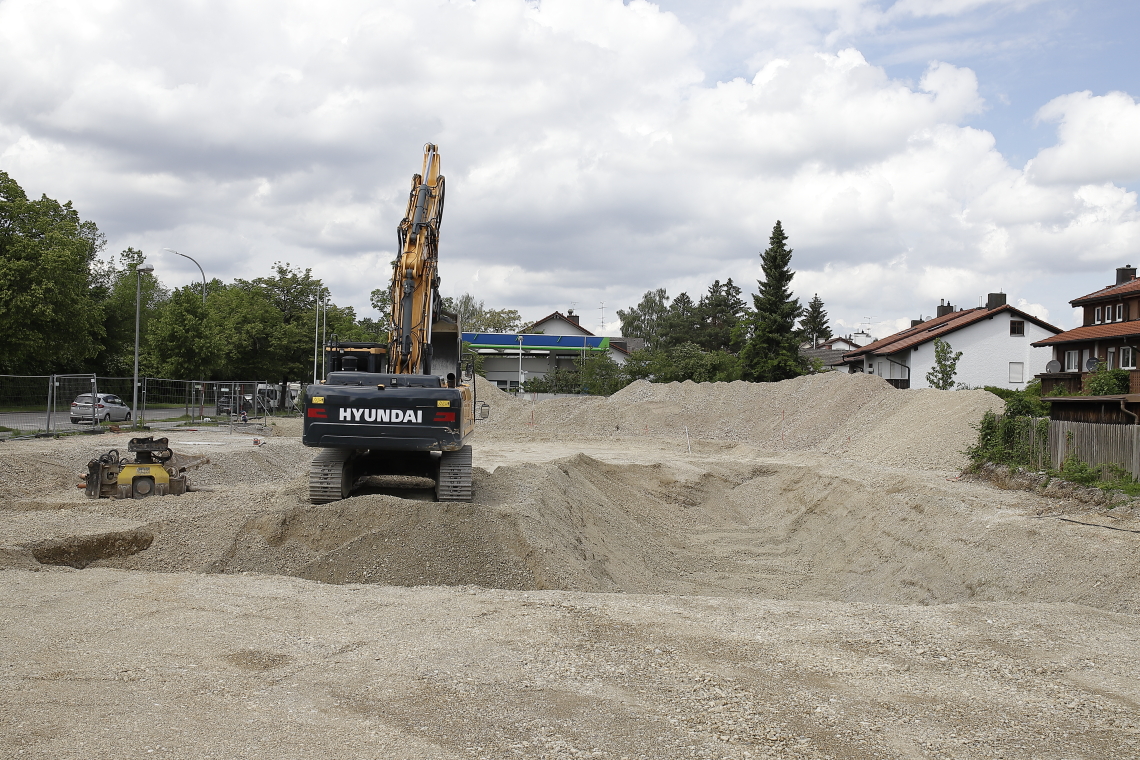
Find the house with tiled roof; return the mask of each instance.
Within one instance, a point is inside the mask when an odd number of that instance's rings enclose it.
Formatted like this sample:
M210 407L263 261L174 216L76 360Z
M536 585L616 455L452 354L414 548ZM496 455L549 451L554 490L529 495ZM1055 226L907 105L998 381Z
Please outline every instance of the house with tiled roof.
M950 344L953 351L963 353L957 364L955 382L977 387L987 385L1022 390L1036 373L1043 372L1051 356L1050 350L1037 346L1037 342L1061 333L1060 329L1028 313L1007 304L1005 293L990 293L985 307L959 309L945 302L938 306L935 317L927 320L913 320L909 328L845 354L844 363L849 372L864 372L879 375L898 388L929 388L925 377L935 366L934 341L939 338Z
M1038 341L1033 345L1050 350L1053 363L1038 375L1048 393L1059 387L1071 393L1080 393L1089 374L1102 361L1111 369L1125 369L1131 371L1131 393L1140 393L1140 374L1137 370L1137 352L1140 345L1140 280L1136 278L1137 268L1128 265L1116 269L1116 283L1070 301L1071 306L1084 310L1081 326Z

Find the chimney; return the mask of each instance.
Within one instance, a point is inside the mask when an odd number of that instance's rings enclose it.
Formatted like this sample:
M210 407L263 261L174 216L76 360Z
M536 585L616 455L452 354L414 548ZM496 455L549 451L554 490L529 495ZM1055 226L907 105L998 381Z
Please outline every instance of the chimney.
M940 299L940 304L937 308L936 316L941 317L954 312L955 308L943 299Z
M1130 281L1136 278L1137 269L1129 265L1125 265L1127 266L1116 268L1116 285L1120 285Z
M915 320L911 320L911 328L917 327L923 323L923 319L919 319Z
M576 325L580 325L580 319L579 315L574 314L573 309L569 309L566 314L566 319Z
M989 293L986 307L988 311L998 307L1006 305L1006 294L1002 293Z

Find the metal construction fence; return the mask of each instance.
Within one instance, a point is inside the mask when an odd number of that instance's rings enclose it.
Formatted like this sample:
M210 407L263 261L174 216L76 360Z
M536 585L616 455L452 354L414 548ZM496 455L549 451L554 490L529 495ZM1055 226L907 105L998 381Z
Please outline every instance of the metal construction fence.
M149 426L172 427L183 423L228 422L241 419L262 420L267 416L294 414L303 388L299 383L284 385L253 380L231 381L202 381L139 377L137 408L133 408L132 378L104 377L91 374L71 375L24 376L0 375L0 435L67 432L89 429L96 425L116 423L130 425L133 420ZM122 419L123 409L112 404L101 408L96 404L84 405L81 410L73 404L80 397L88 394L97 395L110 394L128 409L130 421ZM112 413L112 406L119 412L119 417Z

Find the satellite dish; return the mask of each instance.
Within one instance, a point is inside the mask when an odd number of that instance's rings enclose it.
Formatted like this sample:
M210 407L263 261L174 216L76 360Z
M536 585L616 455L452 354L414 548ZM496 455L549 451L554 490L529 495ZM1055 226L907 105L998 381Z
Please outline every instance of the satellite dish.
M1046 366L1046 373L1053 374L1060 373L1062 366L1060 362L1056 360L1050 360Z
M1095 357L1090 357L1085 364L1086 370L1091 372L1096 370L1099 362L1099 359Z

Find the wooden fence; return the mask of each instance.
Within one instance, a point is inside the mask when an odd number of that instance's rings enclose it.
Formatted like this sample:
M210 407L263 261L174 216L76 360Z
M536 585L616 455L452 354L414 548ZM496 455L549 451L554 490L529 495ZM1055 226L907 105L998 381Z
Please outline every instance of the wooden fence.
M1107 474L1108 465L1117 465L1130 472L1134 478L1140 479L1140 425L1102 424L1051 420L1049 424L1048 443L1049 459L1054 469L1059 469L1064 461L1070 454L1090 465L1102 467L1102 473Z

